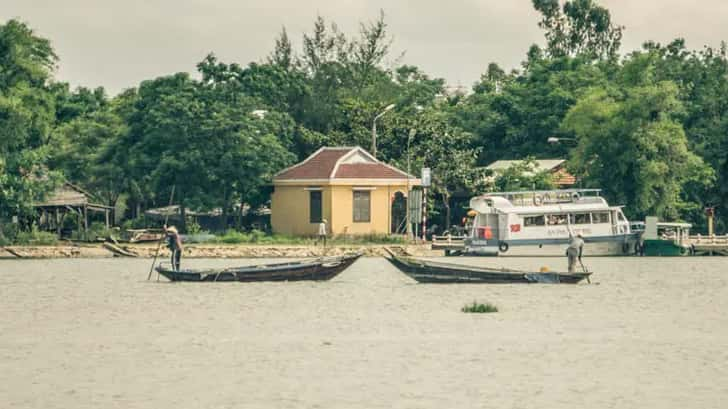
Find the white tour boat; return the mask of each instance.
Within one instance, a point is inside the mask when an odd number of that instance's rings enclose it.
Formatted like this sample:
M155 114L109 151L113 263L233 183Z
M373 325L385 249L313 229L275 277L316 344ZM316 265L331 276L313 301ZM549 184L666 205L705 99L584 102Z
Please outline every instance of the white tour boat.
M624 215L620 206L611 206L599 195L600 189L569 189L567 190L507 192L491 193L472 198L469 206L476 212L469 235L465 240L465 253L472 253L524 256L564 256L570 235L582 234L586 243L584 249L584 255L633 255L638 244L639 234L631 231L629 222Z

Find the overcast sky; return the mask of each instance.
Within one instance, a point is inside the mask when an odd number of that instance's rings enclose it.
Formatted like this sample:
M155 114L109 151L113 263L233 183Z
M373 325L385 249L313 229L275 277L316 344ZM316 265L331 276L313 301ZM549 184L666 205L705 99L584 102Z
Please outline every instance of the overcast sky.
M40 34L50 39L60 58L57 77L74 85L103 86L112 94L137 84L142 80L181 71L195 71L195 65L209 52L215 52L222 61L244 63L261 60L272 50L277 33L285 26L296 47L300 47L302 34L309 31L317 14L337 23L345 33L355 34L359 22L375 19L382 8L394 39L392 56L405 52L403 63L417 65L432 76L444 77L450 85L472 85L491 61L507 68L517 67L531 43L543 43L542 32L537 28L538 17L528 0L242 0L1 0L0 21L18 18L28 23ZM647 39L665 43L677 37L685 37L690 48L701 48L706 44L716 46L728 37L728 0L601 0L600 4L610 8L614 21L627 27L622 52L636 49Z

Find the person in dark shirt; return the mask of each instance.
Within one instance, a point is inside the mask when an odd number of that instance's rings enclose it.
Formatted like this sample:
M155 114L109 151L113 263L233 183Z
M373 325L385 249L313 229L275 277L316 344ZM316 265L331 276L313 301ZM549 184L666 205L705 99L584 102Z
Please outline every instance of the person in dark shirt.
M179 271L180 267L182 248L183 250L181 239L176 227L172 226L169 227L165 226L165 229L167 246L170 250L171 254L171 261L172 267L175 271Z

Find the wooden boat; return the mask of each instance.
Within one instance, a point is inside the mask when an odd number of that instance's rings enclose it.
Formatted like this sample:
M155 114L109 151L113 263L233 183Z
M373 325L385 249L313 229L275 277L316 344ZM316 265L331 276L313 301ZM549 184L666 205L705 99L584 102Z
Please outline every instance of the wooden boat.
M208 282L227 282L234 281L245 282L268 281L296 281L307 280L322 281L331 279L353 264L362 254L357 253L336 257L329 257L306 261L300 261L229 268L219 269L183 269L175 272L168 264L161 264L155 268L159 273L171 281Z
M500 268L477 267L420 260L387 248L388 255L386 258L398 269L418 282L423 283L490 283L494 284L529 283L560 283L575 284L592 275L588 272L582 273L532 272Z

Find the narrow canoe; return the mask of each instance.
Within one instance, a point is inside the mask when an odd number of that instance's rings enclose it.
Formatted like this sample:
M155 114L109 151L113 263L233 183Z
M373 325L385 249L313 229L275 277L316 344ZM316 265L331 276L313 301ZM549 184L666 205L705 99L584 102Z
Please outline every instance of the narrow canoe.
M530 272L501 268L474 267L456 264L426 261L397 253L387 248L388 254L386 258L398 269L418 282L423 283L482 283L501 284L524 283L558 283L575 284L589 277L591 273Z
M361 256L361 252L337 257L329 257L306 261L301 261L218 269L183 269L179 271L172 270L168 264L157 266L156 270L162 275L171 281L206 282L228 282L233 281L246 282L269 281L300 281L305 280L322 281L329 280L343 271L356 261Z

